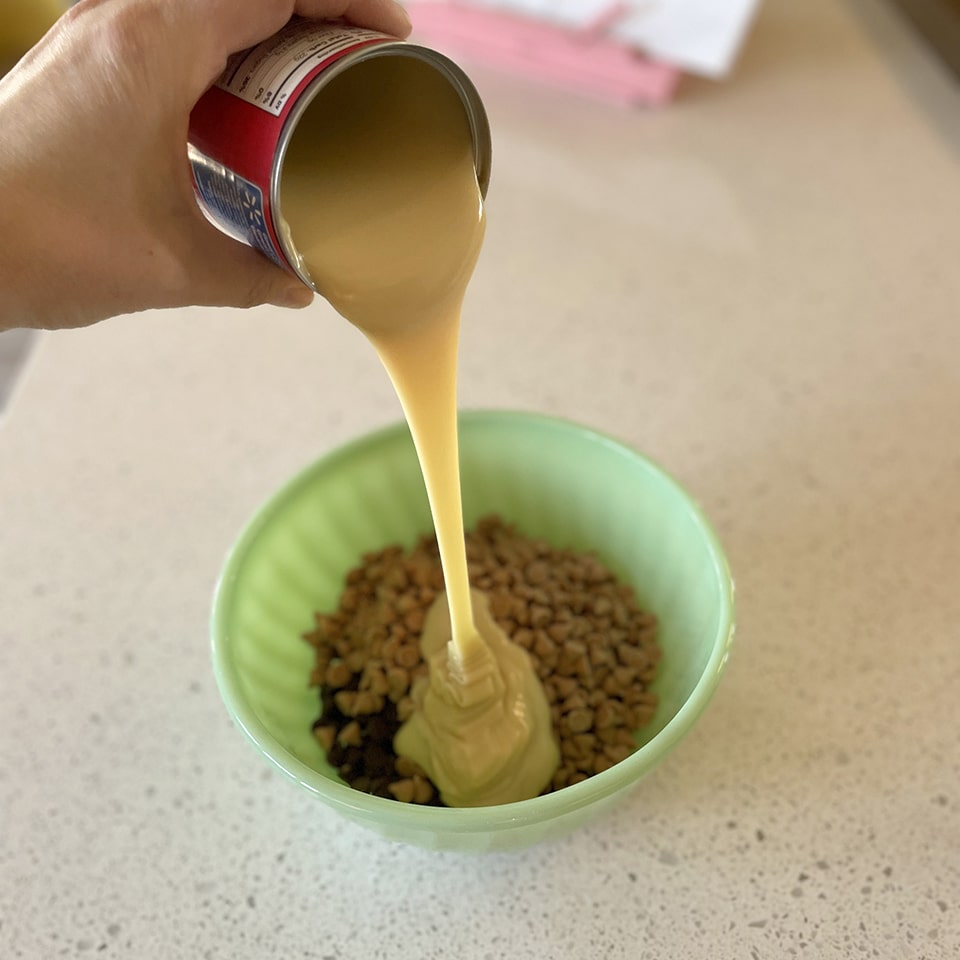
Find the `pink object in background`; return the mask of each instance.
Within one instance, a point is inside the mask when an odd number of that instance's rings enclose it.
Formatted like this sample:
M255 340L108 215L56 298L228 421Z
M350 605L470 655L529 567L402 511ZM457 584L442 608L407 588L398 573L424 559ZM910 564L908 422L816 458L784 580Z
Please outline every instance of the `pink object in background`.
M663 104L672 97L680 77L680 71L671 65L650 60L625 43L608 37L605 32L624 8L617 2L583 29L574 29L536 19L472 4L467 0L410 0L407 5L414 25L414 37L444 52L494 66L508 72L542 81L573 91L631 104Z

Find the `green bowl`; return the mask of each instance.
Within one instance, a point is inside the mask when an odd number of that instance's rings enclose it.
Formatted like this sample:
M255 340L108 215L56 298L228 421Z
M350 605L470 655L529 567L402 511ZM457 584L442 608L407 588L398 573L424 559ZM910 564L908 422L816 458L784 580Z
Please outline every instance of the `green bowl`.
M341 814L387 838L433 849L472 851L514 849L563 834L612 806L661 760L691 728L718 685L733 635L733 585L722 550L705 517L684 490L657 466L615 440L582 426L538 415L510 412L462 413L460 437L464 515L467 526L495 511L529 535L563 548L593 549L619 577L634 586L641 604L659 616L663 656L655 686L660 702L652 722L638 733L642 744L632 756L586 781L534 799L492 807L457 809L409 805L360 793L339 780L310 729L320 710L316 690L307 686L314 651L300 636L313 625L313 612L335 609L345 576L364 553L396 542L408 546L433 528L417 459L406 425L399 424L354 441L318 460L276 493L254 516L229 554L215 593L212 621L213 662L219 688L231 716L253 745L284 774Z

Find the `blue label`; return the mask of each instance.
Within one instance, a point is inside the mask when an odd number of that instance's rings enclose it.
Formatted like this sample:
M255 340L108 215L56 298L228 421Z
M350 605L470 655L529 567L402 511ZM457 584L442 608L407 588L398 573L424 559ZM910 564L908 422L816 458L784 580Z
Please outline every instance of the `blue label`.
M260 251L280 266L286 266L275 249L266 227L263 194L259 187L191 147L189 156L193 171L197 195L208 218L226 233Z

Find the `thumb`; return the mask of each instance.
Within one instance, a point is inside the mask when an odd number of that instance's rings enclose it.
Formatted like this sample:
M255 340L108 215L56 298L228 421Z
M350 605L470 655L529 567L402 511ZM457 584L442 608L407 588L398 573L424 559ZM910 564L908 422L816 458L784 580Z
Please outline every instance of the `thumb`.
M240 242L226 236L211 226L204 245L203 268L192 280L191 291L193 302L199 305L227 306L244 308L267 304L288 308L300 309L310 305L314 299L314 291L292 273L278 266L264 255Z

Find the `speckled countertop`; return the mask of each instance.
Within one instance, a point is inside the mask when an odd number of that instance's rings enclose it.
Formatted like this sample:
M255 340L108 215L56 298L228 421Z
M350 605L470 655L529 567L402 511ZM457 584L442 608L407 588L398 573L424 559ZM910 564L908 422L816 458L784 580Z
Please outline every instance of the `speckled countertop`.
M271 958L608 958L955 957L960 949L960 396L960 172L956 155L873 31L833 2L768 1L736 77L724 85L691 83L668 111L637 114L573 100L474 71L489 106L497 146L487 246L465 309L462 403L560 413L614 433L650 452L693 490L717 525L738 579L739 629L735 655L719 692L697 728L615 813L567 839L519 854L467 857L392 846L346 823L268 770L231 726L215 689L208 657L207 618L212 587L225 549L251 510L294 470L337 443L399 416L386 379L361 338L321 304L306 314L197 310L147 315L44 338L0 429L0 957ZM960 97L941 77L940 101L960 108Z

